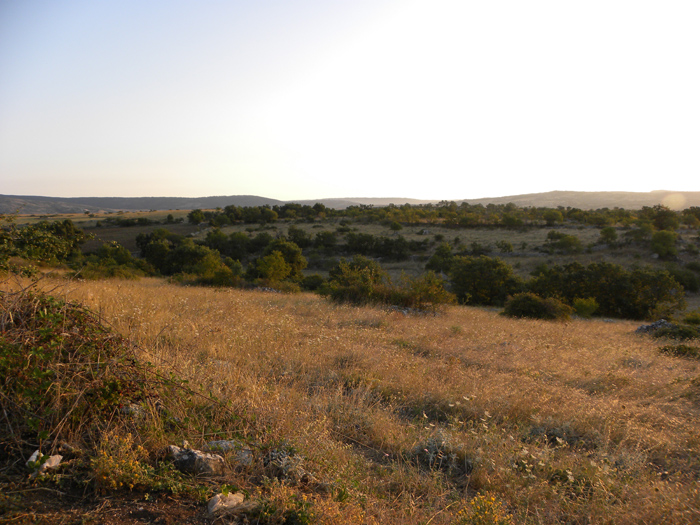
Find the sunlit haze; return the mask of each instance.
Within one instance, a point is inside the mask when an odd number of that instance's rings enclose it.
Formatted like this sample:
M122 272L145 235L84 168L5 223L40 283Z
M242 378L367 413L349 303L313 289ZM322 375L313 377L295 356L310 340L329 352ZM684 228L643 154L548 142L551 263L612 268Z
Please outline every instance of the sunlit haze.
M429 0L170 1L0 0L0 194L66 196L158 196L257 195L284 200L338 197L402 197L424 199L460 199L562 190L603 191L700 190L700 1Z

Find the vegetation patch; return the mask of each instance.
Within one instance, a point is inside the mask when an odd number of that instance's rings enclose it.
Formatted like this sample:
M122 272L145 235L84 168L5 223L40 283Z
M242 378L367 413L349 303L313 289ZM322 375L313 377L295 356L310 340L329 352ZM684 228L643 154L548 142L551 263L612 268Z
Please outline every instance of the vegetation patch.
M558 300L554 298L543 298L531 293L522 293L514 296L506 302L503 314L510 317L552 320L568 320L573 312L572 308Z
M667 345L660 348L659 350L661 353L670 355L675 357L679 357L695 359L700 359L700 348L684 344L680 344L676 345Z

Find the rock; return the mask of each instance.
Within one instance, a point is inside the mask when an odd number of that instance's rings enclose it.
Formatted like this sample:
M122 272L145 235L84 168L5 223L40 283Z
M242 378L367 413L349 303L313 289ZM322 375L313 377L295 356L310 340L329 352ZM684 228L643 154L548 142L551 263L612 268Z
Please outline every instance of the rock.
M38 476L49 470L56 469L60 464L63 458L63 455L54 455L47 457L42 454L39 450L36 450L29 459L26 464L29 468L33 469L32 477Z
M635 331L635 333L648 333L652 334L659 330L663 328L671 328L675 327L675 325L663 319L655 322L648 325L642 325L638 327Z
M306 484L315 481L312 475L307 472L303 467L303 456L292 454L284 450L271 450L264 459L264 464L270 472L272 476L281 480L293 483L302 483Z
M204 450L211 452L218 451L223 452L236 451L235 462L242 466L250 466L253 462L253 451L236 440L220 440L210 442L205 445Z
M134 403L130 403L130 404L122 406L119 411L123 414L131 416L135 419L141 419L145 416L145 412L143 408L139 405Z
M212 475L222 474L225 469L225 465L224 458L219 455L205 453L197 450L181 448L171 444L168 448L168 454L173 460L175 467L182 472L191 474Z
M245 502L245 495L241 492L233 494L218 494L209 500L207 507L209 517L216 518L229 517L246 513L254 510L258 506L252 501Z

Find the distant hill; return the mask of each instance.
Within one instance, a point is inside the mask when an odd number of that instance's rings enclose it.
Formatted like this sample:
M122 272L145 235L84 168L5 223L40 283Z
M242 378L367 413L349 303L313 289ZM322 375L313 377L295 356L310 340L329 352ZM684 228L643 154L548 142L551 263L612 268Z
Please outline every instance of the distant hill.
M466 199L458 202L467 202L471 204L506 204L511 202L519 206L552 207L560 206L587 209L611 208L640 209L644 206L653 206L659 204L663 204L673 209L682 209L694 206L700 206L700 192L678 192L662 190L648 192L590 192L568 191L555 191L502 197L475 199Z
M88 197L66 198L39 196L20 196L0 195L0 214L17 213L33 215L45 215L88 212L92 213L122 211L213 209L230 205L242 206L281 205L290 202L312 205L319 202L330 208L343 209L352 205L362 205L385 206L393 203L397 205L439 203L435 200L422 200L402 198L332 198L296 201L285 201L250 195L187 198L177 197L146 197L132 198L110 197ZM680 209L700 205L700 192L677 192L661 190L650 192L588 192L560 191L478 199L452 199L457 203L466 202L472 204L500 204L513 203L519 206L554 207L561 206L585 209L614 208L639 209L644 206L664 204L674 209Z
M92 213L118 211L177 210L210 209L232 205L240 206L283 205L284 201L255 196L219 196L192 198L168 197L146 197L132 198L110 197L90 197L64 198L33 196L12 196L0 195L0 213L15 213L18 209L20 214L33 214L40 215L70 213L81 213L87 211Z

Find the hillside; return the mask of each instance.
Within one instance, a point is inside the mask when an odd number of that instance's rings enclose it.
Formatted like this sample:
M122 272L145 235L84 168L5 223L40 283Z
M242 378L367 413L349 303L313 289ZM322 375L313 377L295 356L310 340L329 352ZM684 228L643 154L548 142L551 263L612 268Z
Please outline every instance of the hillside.
M635 334L636 323L581 319L565 323L507 319L488 309L451 306L436 315L406 315L391 309L336 305L314 295L177 286L158 279L66 283L60 280L45 280L42 286L53 294L82 302L126 342L99 330L100 347L89 341L86 332L58 325L54 334L60 347L76 336L77 357L101 348L110 365L75 374L66 362L68 387L80 379L97 390L100 411L115 407L112 419L101 424L66 418L63 427L50 427L42 450L49 454L61 435L73 448L64 467L32 482L21 466L37 444L31 432L16 442L20 414L3 400L3 462L0 479L0 511L8 521L53 523L65 518L103 523L206 523L206 500L221 490L245 493L250 523L399 524L465 525L471 523L533 524L578 523L694 523L700 514L700 501L697 490L699 417L698 361L663 355L659 349L670 342ZM236 452L224 453L228 467L223 474L200 478L183 476L169 469L162 449L185 439L196 450L215 439L235 440L251 459L244 465L236 462ZM121 366L132 375L146 371L157 379L119 390L87 379L101 368L118 375ZM14 337L13 325L24 327L15 313L17 295L2 296L4 338ZM61 324L76 314L56 315L45 305L42 318ZM63 406L71 408L81 399L62 386ZM6 453L19 444L22 462ZM51 349L45 327L37 336ZM25 326L17 341L32 340ZM148 393L133 409L130 398ZM4 281L5 292L22 284ZM123 360L113 354L124 347Z
M297 202L311 205L319 202L330 208L341 209L354 205L386 206L390 204L426 204L439 202L435 201L400 198L364 198L324 199L293 201L282 201L256 196L220 196L189 198L167 197L142 197L138 198L94 197L61 198L40 196L22 196L0 195L0 213L6 214L13 213L40 215L90 212L91 213L121 211L174 210L213 209L230 205L241 206L282 205L286 202ZM700 205L700 192L657 191L644 193L628 192L582 192L554 191L550 192L477 199L445 199L474 204L506 204L511 202L519 206L550 207L562 206L584 209L615 208L635 209L662 204L674 209L680 209Z

